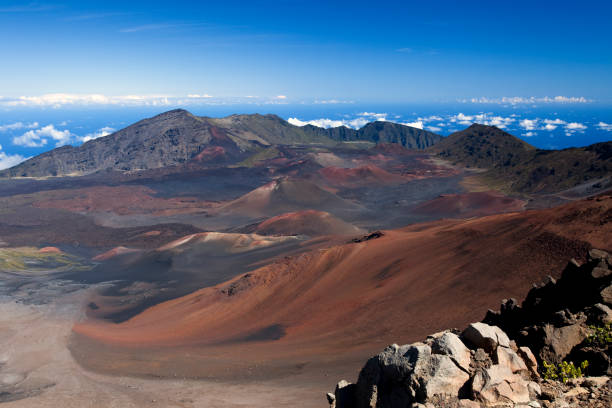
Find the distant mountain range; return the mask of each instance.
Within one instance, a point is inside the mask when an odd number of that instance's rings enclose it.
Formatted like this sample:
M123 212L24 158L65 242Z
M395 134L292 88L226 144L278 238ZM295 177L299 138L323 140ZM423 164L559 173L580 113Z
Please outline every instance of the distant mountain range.
M64 146L39 155L0 173L0 177L38 177L88 174L103 170L129 171L151 169L184 164L191 161L209 163L230 163L242 160L268 146L275 145L334 145L340 142L397 143L407 148L424 149L441 140L441 136L424 130L389 122L372 122L357 130L344 127L325 129L309 125L301 127L293 125L275 115L234 115L223 118L198 117L185 110L177 109L138 122L113 134L90 141L78 147Z
M37 177L83 175L109 170L121 172L156 169L172 166L191 165L208 167L223 166L249 166L278 157L280 147L297 147L305 151L342 145L357 148L368 148L375 144L398 144L409 149L422 149L445 160L468 167L483 169L478 177L491 187L510 193L552 193L574 188L582 189L577 195L587 195L592 191L612 188L612 142L599 143L588 147L559 150L540 150L496 127L476 124L445 138L432 132L386 121L372 122L357 130L342 126L326 129L310 125L295 126L275 115L233 115L222 118L199 117L178 108L138 122L113 134L90 141L78 147L63 146L34 157L12 168L0 171L0 177Z
M427 150L442 158L465 166L486 169L481 177L490 185L509 192L536 193L552 193L580 186L586 191L590 188L597 190L612 188L612 142L606 142L580 148L571 148L560 150L546 150L538 149L496 127L474 124L467 129L454 133Z

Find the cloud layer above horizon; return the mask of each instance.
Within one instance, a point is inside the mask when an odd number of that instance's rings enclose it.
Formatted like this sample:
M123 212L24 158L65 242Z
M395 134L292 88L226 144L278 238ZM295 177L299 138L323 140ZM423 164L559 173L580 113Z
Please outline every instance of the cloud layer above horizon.
M331 105L356 104L354 100L326 99L317 99L311 100L295 98L286 95L258 96L249 95L243 96L215 96L205 93L191 93L184 95L164 95L160 94L140 95L133 94L127 95L83 94L67 93L51 93L39 95L25 95L13 97L7 96L0 96L0 107L7 109L22 108L51 108L101 106L156 107L211 105L224 104L296 104ZM491 98L485 97L465 99L458 99L456 102L470 104L495 104L508 106L523 105L583 104L596 102L581 96L577 97L562 96L548 97L521 97L511 97Z

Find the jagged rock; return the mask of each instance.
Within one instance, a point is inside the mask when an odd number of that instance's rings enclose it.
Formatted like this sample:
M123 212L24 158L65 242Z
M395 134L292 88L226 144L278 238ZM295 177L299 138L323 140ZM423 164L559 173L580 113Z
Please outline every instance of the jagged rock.
M423 384L424 392L419 397L429 399L436 395L458 396L459 391L470 378L469 374L457 366L449 356L433 354L429 362L424 361L424 366L422 371L414 377L417 383Z
M481 402L487 406L511 405L518 404L527 404L530 400L528 384L520 375L512 373L511 369L506 366L497 364L487 369L477 372L472 381L472 391L475 399Z
M498 345L504 347L510 347L510 341L507 335L498 327L488 325L484 323L472 323L464 330L461 336L464 339L476 348L481 348L489 353L493 353L497 349Z
M445 332L434 340L432 344L432 352L438 354L444 354L449 356L455 364L465 371L469 373L471 357L470 351L463 343L457 335L449 332Z
M527 372L527 367L524 361L510 348L498 347L496 351L496 357L498 365L504 365L508 367L514 373L520 373Z
M517 350L518 355L522 358L526 365L533 379L539 377L537 359L529 348L522 346L524 347L519 347L518 352Z
M401 346L394 345L387 348L377 356L369 360L360 373L356 389L357 407L386 407L405 406L415 402L422 403L436 396L457 396L460 390L469 379L469 374L458 366L448 354L433 354L430 346L418 343L413 345ZM441 343L447 345L452 341L452 336L445 336L448 341ZM462 352L458 344L453 343L453 347L457 349L458 353Z
M555 327L550 324L546 324L543 329L544 338L542 340L544 345L539 353L539 357L543 360L550 362L559 363L571 352L574 347L582 342L588 335L586 328L582 324L577 324L561 327Z
M497 406L561 408L566 407L595 408L612 406L612 381L609 376L563 382L541 379L538 373L538 362L560 363L564 359L578 364L587 359L589 363L588 373L593 375L612 374L612 346L596 344L585 340L590 332L587 325L594 324L600 325L612 321L612 275L610 271L612 256L604 251L590 250L589 261L581 265L572 259L557 282L553 277L543 284L534 286L520 306L514 299L504 300L499 312L489 311L483 323L471 323L458 337L457 331L448 330L429 336L425 342L402 346L392 345L369 361L362 370L357 385L347 384L338 388L332 405L341 408L340 402L342 391L347 402L353 398L355 408L422 407L467 408Z

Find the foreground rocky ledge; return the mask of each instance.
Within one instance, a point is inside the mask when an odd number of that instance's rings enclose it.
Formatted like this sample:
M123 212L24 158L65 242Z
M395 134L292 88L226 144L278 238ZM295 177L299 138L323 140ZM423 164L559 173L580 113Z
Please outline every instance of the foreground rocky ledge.
M328 393L327 398L332 408L479 407L507 406L524 407L612 407L612 345L609 340L593 341L594 327L604 327L612 322L612 256L604 251L594 249L589 252L589 260L582 266L572 259L557 282L551 277L543 284L534 286L520 307L515 299L503 300L500 311L489 311L483 322L472 323L463 331L449 330L431 335L423 342L400 346L394 344L368 360L360 373L356 385L342 380L337 385L334 393ZM558 364L564 361L580 362L588 360L587 377L569 378L565 382L546 379L544 363Z

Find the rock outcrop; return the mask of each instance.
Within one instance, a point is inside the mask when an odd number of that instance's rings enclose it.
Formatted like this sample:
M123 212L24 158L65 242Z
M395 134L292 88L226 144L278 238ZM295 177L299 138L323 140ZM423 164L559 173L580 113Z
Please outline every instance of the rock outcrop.
M449 330L429 336L425 341L404 346L392 345L367 361L354 385L344 380L337 384L335 393L326 395L332 408L461 407L607 407L612 406L611 345L609 341L593 341L594 327L604 327L612 321L611 299L607 297L612 290L612 255L600 250L590 250L588 262L583 265L571 260L558 282L551 278L544 284L534 286L520 307L514 299L504 300L500 311L489 311L483 322L473 323L461 332ZM570 361L578 362L589 360L588 377L566 379L562 382L543 378L543 363L549 364Z
M521 346L528 347L540 360L558 364L563 360L579 361L588 360L590 364L590 370L599 374L612 375L612 368L610 356L610 346L596 346L587 341L592 326L602 326L612 321L612 299L607 296L612 290L611 254L593 248L589 253L589 260L583 266L573 260L569 262L558 281L550 277L544 284L534 286L520 306L514 299L504 300L500 311L489 311L484 319L486 323L500 327Z

